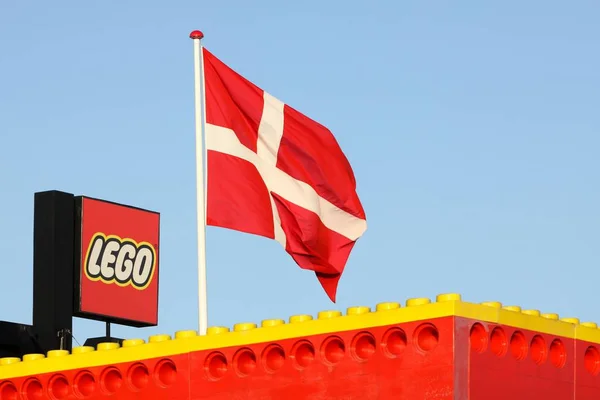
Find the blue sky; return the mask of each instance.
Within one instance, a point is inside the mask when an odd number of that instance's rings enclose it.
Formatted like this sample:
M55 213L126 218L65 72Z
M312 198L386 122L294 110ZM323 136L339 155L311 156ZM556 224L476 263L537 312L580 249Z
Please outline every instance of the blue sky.
M223 325L335 309L459 291L467 301L494 300L600 322L600 312L595 302L600 263L600 93L600 60L597 49L599 4L594 1L423 2L419 1L328 2L234 1L41 2L5 0L0 3L0 248L1 254L0 319L31 323L33 193L53 188L158 210L162 213L159 327L141 329L115 327L112 332L125 338L197 328L195 193L192 42L187 36L193 28L205 31L204 44L218 57L271 94L331 128L353 166L369 228L352 253L338 291L338 304L331 304L312 273L299 269L275 241L216 228L208 228L209 325ZM75 337L80 341L103 334L102 323L75 320Z

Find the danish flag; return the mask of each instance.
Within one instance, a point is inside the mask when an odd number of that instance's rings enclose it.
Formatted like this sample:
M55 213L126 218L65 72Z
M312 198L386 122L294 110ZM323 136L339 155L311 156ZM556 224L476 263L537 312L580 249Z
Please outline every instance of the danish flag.
M335 302L338 283L354 244L366 229L366 216L356 191L356 182L351 166L331 132L325 127L280 101L237 73L203 47L205 85L207 169L207 224L271 238L279 242L301 268L314 271L329 298Z

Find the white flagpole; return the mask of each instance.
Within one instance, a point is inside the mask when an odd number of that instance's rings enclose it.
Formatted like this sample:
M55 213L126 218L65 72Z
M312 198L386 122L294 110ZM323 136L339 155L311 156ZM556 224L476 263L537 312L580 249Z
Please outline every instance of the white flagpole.
M208 327L207 309L206 240L206 205L204 159L205 152L204 147L205 126L202 117L205 109L204 88L204 66L203 53L201 50L201 40L203 36L202 32L196 30L190 34L190 38L193 39L194 49L195 104L195 131L196 153L196 177L197 183L196 187L197 217L198 279L198 291L199 335L205 335Z

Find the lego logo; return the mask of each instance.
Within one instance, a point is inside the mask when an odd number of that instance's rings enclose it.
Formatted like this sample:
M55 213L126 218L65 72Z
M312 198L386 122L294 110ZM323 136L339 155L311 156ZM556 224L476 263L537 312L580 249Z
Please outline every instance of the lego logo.
M94 281L100 280L106 283L115 283L120 286L132 285L136 289L143 290L148 286L154 274L156 262L156 252L153 246L145 242L137 243L130 239L122 239L113 235L108 236L97 232L91 240L86 257L85 268L86 277Z

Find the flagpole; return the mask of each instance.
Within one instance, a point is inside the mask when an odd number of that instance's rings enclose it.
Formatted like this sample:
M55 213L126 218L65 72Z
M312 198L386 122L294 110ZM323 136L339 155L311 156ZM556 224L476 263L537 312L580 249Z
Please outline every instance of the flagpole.
M195 30L190 35L194 45L194 67L195 89L195 131L196 153L196 192L197 214L198 286L198 291L199 335L205 335L208 327L207 309L206 238L206 205L204 159L205 154L204 145L205 127L202 116L205 109L204 92L204 66L203 53L201 50L201 39L204 37L202 32Z

